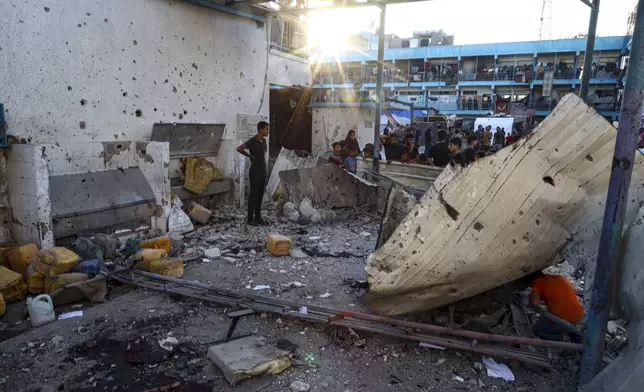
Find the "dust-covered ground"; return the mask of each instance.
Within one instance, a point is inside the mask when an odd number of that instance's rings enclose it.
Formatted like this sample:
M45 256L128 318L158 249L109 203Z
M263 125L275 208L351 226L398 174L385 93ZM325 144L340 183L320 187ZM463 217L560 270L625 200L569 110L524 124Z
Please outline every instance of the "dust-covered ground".
M422 348L413 342L354 332L347 329L283 320L274 315L260 314L242 318L235 335L250 334L264 337L270 342L285 339L297 345L295 355L301 362L280 375L244 381L233 389L207 357L207 348L225 335L229 322L225 309L203 301L111 283L108 301L102 304L82 304L83 317L58 321L33 329L23 312L25 302L9 304L7 313L0 321L0 390L131 391L289 391L293 380L310 384L310 391L350 392L411 391L575 391L578 377L578 359L576 353L552 352L555 371L548 371L497 358L511 367L517 379L513 382L488 377L479 354ZM360 211L344 211L333 224L300 226L292 223L274 223L269 227L245 227L242 216L233 211L220 211L209 226L203 227L184 238L184 255L198 254L205 249L219 247L223 257L210 259L202 256L186 263L184 278L236 290L252 290L258 286L269 286L253 293L335 308L368 311L361 299L365 289L351 287L348 282L364 279L365 256L375 247L379 220ZM288 235L296 245L315 255L300 258L269 256L265 250L266 237L270 232ZM175 337L179 343L172 352L161 349L158 341L169 336ZM433 321L444 321L445 315L426 316ZM56 311L78 310L67 307Z

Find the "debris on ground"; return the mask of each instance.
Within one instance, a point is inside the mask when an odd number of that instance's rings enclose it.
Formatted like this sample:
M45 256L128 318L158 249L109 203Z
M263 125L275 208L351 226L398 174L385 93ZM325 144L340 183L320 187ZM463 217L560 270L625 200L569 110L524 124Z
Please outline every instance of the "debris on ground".
M290 390L297 392L305 392L309 391L310 387L310 385L300 381L294 381L290 386Z
M291 366L291 352L279 349L263 340L253 336L237 339L215 346L210 347L208 351L208 356L221 371L230 384L234 386L239 382L248 378L270 374L274 375L282 372Z
M196 221L202 224L206 224L210 218L213 213L208 209L195 202L192 202L188 210L188 215Z
M277 234L270 234L267 238L267 243L266 248L269 253L275 256L288 256L291 248L291 239L285 236Z
M56 320L52 298L48 295L42 294L34 298L27 298L27 307L30 320L32 327L38 327L50 323Z
M182 202L176 195L172 201L172 205L168 220L168 229L169 233L176 234L182 234L193 231L194 227L191 221L189 216L182 210Z
M172 352L177 345L179 344L178 340L175 337L169 336L161 340L159 340L159 346L165 350L168 351Z
M487 369L487 376L494 378L501 378L507 381L515 381L515 377L511 370L509 369L507 365L502 364L498 363L491 358L483 357L482 361Z

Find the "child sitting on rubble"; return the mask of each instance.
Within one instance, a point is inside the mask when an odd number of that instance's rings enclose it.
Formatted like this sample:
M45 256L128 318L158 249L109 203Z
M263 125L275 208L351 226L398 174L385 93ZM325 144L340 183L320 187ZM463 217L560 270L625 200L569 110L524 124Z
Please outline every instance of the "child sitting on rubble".
M343 159L341 155L341 146L339 142L334 142L333 145L333 154L328 158L328 162L336 165L337 166L342 166L343 162Z
M530 302L532 306L542 311L542 314L537 322L533 325L533 332L539 337L546 340L561 341L566 334L570 334L571 341L578 341L579 337L575 326L582 320L584 310L583 306L578 298L574 287L570 281L565 277L560 275L549 275L539 271L526 277L526 281L530 281L531 295ZM539 309L542 301L546 305L547 311Z

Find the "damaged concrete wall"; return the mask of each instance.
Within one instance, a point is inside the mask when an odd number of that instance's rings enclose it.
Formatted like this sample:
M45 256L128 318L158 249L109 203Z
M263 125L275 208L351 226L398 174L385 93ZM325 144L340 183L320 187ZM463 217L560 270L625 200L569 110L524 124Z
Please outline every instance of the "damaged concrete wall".
M382 211L386 203L388 189L381 188L356 176L352 175L332 164L328 164L309 168L305 168L281 171L279 175L281 181L280 186L285 192L289 201L298 204L305 198L309 198L315 208L338 208L368 206L375 207Z
M269 59L268 67L269 83L284 86L304 86L312 84L312 74L310 70L310 66L308 60L279 51L271 49Z
M160 142L121 141L117 142L55 143L45 143L38 146L44 159L46 160L49 174L51 176L89 172L96 172L114 170L121 170L127 168L138 168L148 182L155 196L157 212L151 223L151 228L159 234L166 232L166 222L170 209L170 192L169 169L170 158L168 143Z
M553 263L558 252L575 240L581 222L595 222L599 204L603 204L608 186L616 129L572 93L561 100L556 109L540 124L531 137L463 169L445 170L437 179L432 187L405 219L387 242L368 258L367 272L371 290L367 299L370 305L380 313L394 314L432 308L463 299L506 283ZM644 180L644 159L638 153L633 173L633 188ZM477 279L483 275L488 276L485 280Z
M0 246L6 243L10 243L12 239L11 230L12 219L11 212L10 197L8 177L6 149L0 149Z
M298 168L309 168L315 166L317 162L317 156L300 154L300 156L294 151L289 150L282 148L279 155L274 164L266 187L265 198L267 200L272 200L275 193L279 188L280 184L280 173L286 170L290 170Z
M41 149L32 145L14 145L9 149L8 160L8 179L13 218L12 233L14 238L18 244L34 243L42 248L54 246L54 238L51 217L51 206L49 186L49 177L46 159Z
M10 150L8 166L9 172L9 185L13 216L13 234L17 244L35 243L41 247L53 246L55 242L52 223L52 197L59 197L50 193L50 177L78 174L86 174L91 177L91 172L122 171L129 168L137 168L148 183L154 195L155 212L150 225L153 232L160 234L166 232L166 220L170 210L170 185L168 176L169 154L167 143L151 142L121 141L117 142L47 143L35 145L13 145ZM78 207L79 213L84 211L81 203ZM124 195L129 191L123 188Z
M27 0L10 4L4 1L0 6L0 40L3 44L0 59L0 78L8 123L14 134L32 142L79 141L149 140L153 122L182 122L225 123L234 128L237 113L268 114L268 84L274 81L287 86L310 81L311 73L306 64L268 53L269 23L261 25L249 19L237 17L180 1L175 2L142 0L99 2L72 0L43 5L41 1Z
M373 130L375 114L375 110L370 108L312 108L312 114L313 118L312 123L312 154L321 154L332 149L333 142L344 140L348 132L352 128L356 130L356 135L360 146L363 147L367 143L373 143Z

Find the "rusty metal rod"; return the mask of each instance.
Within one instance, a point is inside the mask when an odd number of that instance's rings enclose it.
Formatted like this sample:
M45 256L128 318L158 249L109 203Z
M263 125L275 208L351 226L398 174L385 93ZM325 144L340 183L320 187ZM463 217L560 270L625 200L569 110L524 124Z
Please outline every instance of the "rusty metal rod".
M525 344L544 347L564 349L571 349L579 351L583 351L584 346L580 344L552 341L528 338L517 336L509 336L478 332L460 329L452 329L445 327L384 317L348 311L338 311L337 314L344 317L348 317L371 321L383 324L395 325L419 330L432 333L465 337L473 339L490 341L509 344Z
M247 308L274 313L307 321L348 327L367 332L372 332L390 336L452 348L476 352L483 354L508 358L545 367L551 367L546 358L537 354L507 347L498 347L455 339L421 334L384 324L377 326L371 326L362 322L367 320L341 318L333 321L329 321L340 311L328 308L307 305L308 313L302 314L297 311L302 304L289 301L274 299L246 293L232 292L234 296L228 295L229 290L217 289L204 284L154 274L142 271L136 271L126 278L115 274L110 275L113 279L126 284L135 284L141 287L178 294L223 305ZM131 280L137 275L143 276L144 279ZM224 291L224 294L219 294L218 291Z

